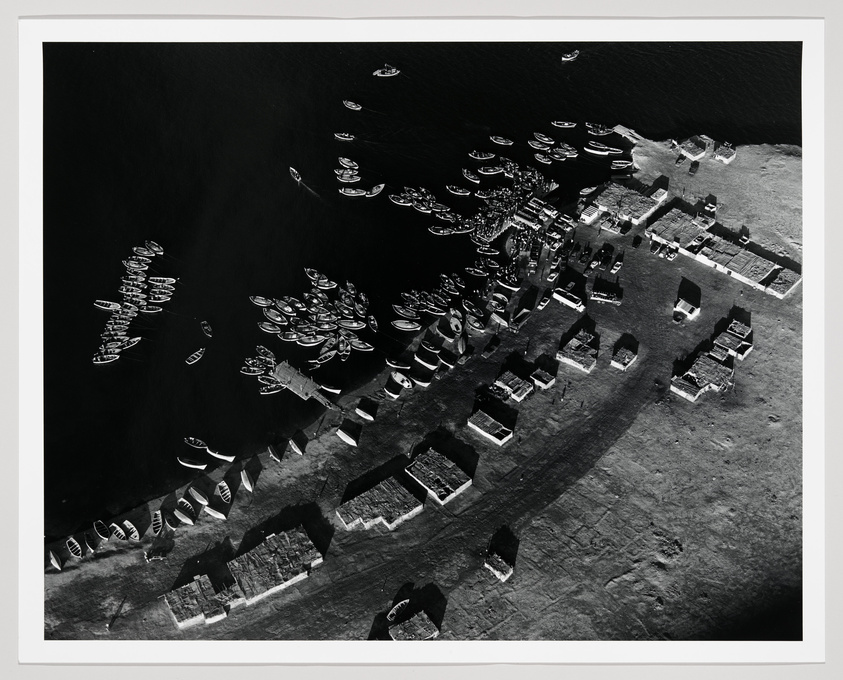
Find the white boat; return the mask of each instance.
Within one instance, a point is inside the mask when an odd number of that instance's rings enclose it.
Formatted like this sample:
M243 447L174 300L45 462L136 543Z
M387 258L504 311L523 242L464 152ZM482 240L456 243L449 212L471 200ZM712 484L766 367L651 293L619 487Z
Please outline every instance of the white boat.
M492 160L495 156L495 154L490 152L485 152L474 150L468 154L472 159L480 161Z
M576 59L580 54L579 50L575 50L572 52L563 54L561 57L561 61L564 63L566 62L570 62Z
M446 225L432 225L427 228L431 233L438 236L451 235L455 233L454 229Z
M98 520L93 523L93 527L96 534L100 539L104 541L108 541L110 537L110 534L104 522Z
M124 530L120 526L115 523L110 523L109 528L111 537L115 538L119 540L126 540L126 534Z
M283 330L277 324L269 322L258 322L258 327L263 331L267 333L274 334L278 334Z
M372 75L379 77L392 77L398 75L400 72L400 70L387 64L385 64L383 68L380 68L374 71Z
M381 183L381 184L376 185L370 190L366 192L366 197L374 197L381 193L386 184Z
M414 320L418 320L419 316L416 311L408 307L400 305L393 304L392 306L394 311L401 316L407 319Z
M550 164L552 163L552 159L547 156L547 155L540 153L535 153L534 155L535 159L542 163L546 164Z
M556 142L552 138L539 132L534 132L534 137L540 142L551 146Z
M392 368L399 370L409 371L411 368L410 364L405 363L398 360L387 358L385 363Z
M421 326L418 322L405 319L392 320L392 324L396 329L404 331L417 331L421 329Z
M226 455L221 453L216 450L206 446L206 450L208 454L214 457L228 462L232 462L235 460L235 456L231 455Z
M534 140L528 140L528 145L532 148L539 150L546 150L550 148L550 145Z
M177 457L178 462L185 467L194 469L203 470L207 467L207 463L203 463L190 459L181 457Z
M279 326L286 326L288 322L286 318L280 312L275 309L267 307L268 308L263 308L263 312L264 316L272 322Z
M104 300L95 300L94 306L100 309L108 311L117 311L121 309L122 305L117 302L108 301Z
M507 138L501 136L495 135L490 136L490 140L495 143L500 145L504 145L508 146L513 144L513 141Z
M158 536L163 528L163 522L162 511L159 509L153 513L152 520L152 527L153 535Z
M289 166L289 171L293 179L297 182L301 182L301 176L299 172L294 168L291 166L290 168Z
M343 187L339 189L339 193L351 197L358 197L363 196L367 194L366 190L349 187Z
M140 539L140 535L135 525L128 520L124 520L123 524L126 530L126 534L130 540L139 541Z
M352 101L348 100L343 100L343 105L347 108L354 111L360 111L362 108L362 106Z
M343 167L351 169L356 169L359 167L357 163L350 159L343 157L338 157L338 161Z
M202 505L208 505L208 497L203 493L199 490L194 487L190 487L188 491L193 498Z
M333 134L335 138L340 141L353 141L355 136L349 133L342 132L338 132Z
M230 504L232 497L230 489L227 483L223 480L218 483L216 488L216 492L225 504Z
M178 507L174 508L173 515L183 523L191 526L195 524L192 514L193 514L193 509L189 502L182 498L178 502Z
M244 486L249 492L253 492L253 482L251 477L245 468L241 470L241 480Z
M268 395L277 393L285 389L284 385L280 383L273 385L264 385L259 388L260 395Z
M53 567L60 571L61 571L62 567L61 562L57 555L51 550L49 552L49 558L51 563Z
M586 187L580 190L579 193L582 197L588 195L597 189L597 186L592 186L590 187Z
M153 276L148 278L149 283L153 284L168 285L173 286L177 281L177 279L170 277L161 277Z
M152 251L157 255L164 255L164 249L160 245L153 241L148 240L145 241L145 245L148 249Z
M468 196L472 193L467 189L465 189L456 185L447 185L446 189L451 193L458 196Z
M349 174L345 173L347 174L342 174L337 176L338 181L345 183L355 183L360 181L361 177L355 174Z
M77 541L73 537L69 537L66 541L66 546L68 550L73 557L80 558L82 557L82 551L81 547Z
M576 123L567 121L552 121L551 124L556 127L563 128L572 128L576 127Z
M337 321L337 325L343 328L350 330L362 330L367 325L362 321L354 319L341 319Z
M250 301L254 304L261 307L268 307L272 305L272 300L263 296L258 295L254 295L249 297Z
M356 338L352 338L350 341L351 348L354 350L368 352L374 350L374 346L366 342Z
M119 354L109 353L107 354L99 354L94 356L92 360L93 364L105 364L113 362L119 359Z
M278 336L282 341L291 342L297 342L302 336L301 332L293 331L285 331Z
M205 442L197 438L193 437L187 437L183 439L185 443L194 448L201 449L206 449L207 447Z
M213 517L222 520L227 520L226 516L221 512L213 508L209 505L204 505L203 508L204 511Z
M470 170L463 168L462 173L465 178L474 183L480 183L480 178Z
M389 612L386 617L388 622L394 622L397 617L400 613L409 603L409 599L405 599L397 603Z

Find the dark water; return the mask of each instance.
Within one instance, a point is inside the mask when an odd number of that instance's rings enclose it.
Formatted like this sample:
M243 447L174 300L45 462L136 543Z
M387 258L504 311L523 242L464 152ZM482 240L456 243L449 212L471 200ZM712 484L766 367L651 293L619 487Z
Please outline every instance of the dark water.
M801 46L797 43L622 43L581 45L582 57L564 66L557 57L575 45L538 44L435 44L209 45L53 44L45 46L44 235L46 534L57 536L124 509L190 478L174 457L188 452L182 438L195 435L228 453L250 455L317 416L320 410L286 393L264 397L238 369L259 342L301 366L307 352L263 334L255 324L263 318L248 295L300 295L309 285L302 267L314 266L339 282L349 279L368 294L383 329L389 327L387 310L401 289L434 286L439 272L456 270L475 259L468 237L435 238L426 231L432 218L391 204L385 196L404 186L426 186L445 202L468 215L475 206L444 191L448 182L464 184L459 172L472 148L491 149L488 134L501 134L522 142L503 153L523 163L533 161L525 141L535 129L582 146L583 130L564 132L548 125L552 119L622 123L653 139L701 133L734 143L801 143ZM131 327L145 339L115 364L97 367L91 364L107 314L92 308L95 298L116 299L123 259L147 238L162 244L168 254L154 265L157 274L181 278L168 310ZM560 182L562 200L575 196L579 188L607 179L606 165L583 159L540 169ZM352 200L339 196L333 172L339 154L359 162L364 185L388 184L379 198ZM317 376L324 381L346 386L378 366L378 355L357 355ZM403 70L397 78L374 78L370 73L386 61ZM188 368L183 358L202 345L208 349L200 363ZM295 166L316 195L291 181L287 167ZM333 131L352 131L359 140L349 144L333 140ZM359 113L344 109L341 99L351 99L365 106ZM212 323L214 339L204 338L198 320Z

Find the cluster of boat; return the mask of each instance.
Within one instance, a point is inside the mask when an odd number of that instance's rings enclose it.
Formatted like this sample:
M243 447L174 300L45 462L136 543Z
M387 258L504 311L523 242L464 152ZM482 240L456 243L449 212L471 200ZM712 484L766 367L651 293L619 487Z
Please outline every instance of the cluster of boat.
M335 169L334 172L339 182L347 184L358 183L361 178L359 174L359 165L354 161L345 157L339 157L338 160L340 167ZM365 190L354 187L341 187L339 191L343 195L355 197L356 196L374 197L381 193L385 185L379 183L369 190Z
M130 324L140 314L153 314L163 311L162 304L170 300L175 289L176 278L148 276L147 271L154 257L163 255L163 248L153 241L146 241L143 246L132 247L133 254L123 261L125 271L117 291L121 297L121 301L95 300L94 307L111 313L101 334L101 343L92 360L94 364L99 365L113 362L120 358L121 353L137 344L142 337L129 335Z
M352 350L366 352L374 350L374 346L358 337L358 331L369 330L377 333L378 327L375 317L368 313L369 300L366 294L349 281L342 287L315 269L305 267L305 272L311 283L311 288L300 299L287 295L276 299L259 296L251 296L250 300L263 311L265 319L257 324L263 332L275 335L282 341L293 342L306 347L319 347L319 354L317 358L310 360L311 367L317 368L335 358L344 361L348 359ZM263 377L261 392L267 394L279 391L284 388L272 382L265 369L274 367L274 356L267 350L252 360L247 360L241 370L245 374Z

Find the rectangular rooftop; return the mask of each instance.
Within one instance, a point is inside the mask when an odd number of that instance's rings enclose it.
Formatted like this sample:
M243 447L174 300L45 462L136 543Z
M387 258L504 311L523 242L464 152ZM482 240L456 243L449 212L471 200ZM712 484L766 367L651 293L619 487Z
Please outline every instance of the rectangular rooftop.
M471 485L472 479L447 457L433 449L428 449L417 456L407 468L408 474L422 485L431 497L443 505L451 500Z

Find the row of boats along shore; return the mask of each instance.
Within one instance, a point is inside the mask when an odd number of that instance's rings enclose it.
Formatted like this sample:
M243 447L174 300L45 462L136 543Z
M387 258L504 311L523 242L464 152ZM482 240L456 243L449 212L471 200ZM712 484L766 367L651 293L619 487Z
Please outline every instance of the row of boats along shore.
M463 167L464 178L478 184L481 176L507 179L507 183L474 193L482 203L472 216L460 216L425 189L407 187L388 196L393 204L433 215L442 222L429 229L434 235L467 234L475 246L476 256L461 272L441 273L434 289L403 291L389 307L395 315L388 326L415 348L410 359L384 355L385 365L392 370L378 398L398 399L402 390L425 386L465 358L470 336L486 333L493 328L492 312L503 312L522 283L518 257L521 252L536 246L537 234L511 218L534 197L543 196L558 186L535 168L487 151L471 151L468 157L483 164L474 172ZM311 286L298 297L284 295L276 298L254 295L249 299L263 314L257 325L260 331L275 336L279 343L274 351L259 343L254 357L247 357L239 372L257 378L260 394L269 395L286 390L291 372L324 392L338 394L341 390L314 382L275 356L288 344L314 348L317 353L302 369L311 373L332 360L345 361L355 352L376 351L376 334L385 332L369 309L369 297L348 280L342 286L314 268L304 269ZM176 279L145 275L152 258L165 252L158 244L148 241L123 263L128 268L120 289L122 302L96 301L96 306L112 312L101 353L123 349L132 339L125 334L135 314L154 313L172 296ZM159 509L152 514L149 530L154 534L195 524L201 511L224 520L234 493L223 479L210 492L191 484L172 510ZM105 541L140 541L140 530L129 520L107 524L98 519L79 541L74 535L66 539L67 552L76 559L94 552ZM536 133L531 148L541 145L553 160L576 158L577 150L542 133ZM236 457L213 448L196 437L185 437L184 444L222 463L235 464ZM178 454L178 464L201 472L216 462ZM585 146L597 155L617 155L621 150L591 141ZM239 470L243 489L252 492L255 485L245 468ZM590 134L603 137L613 130L602 125L586 124ZM495 240L508 232L512 246L512 257ZM445 187L452 196L461 197L472 193L456 184ZM552 121L553 126L562 130L576 127L576 122ZM508 138L493 136L490 141L502 146L514 145ZM59 555L50 550L50 562L59 570L62 566ZM201 359L204 347L186 359L189 365ZM340 158L342 168L357 170L351 159ZM202 321L202 331L211 338L211 326ZM384 78L401 72L387 66ZM419 344L412 339L429 330ZM357 110L355 102L345 101L347 108ZM302 454L294 440L290 440L290 447Z

